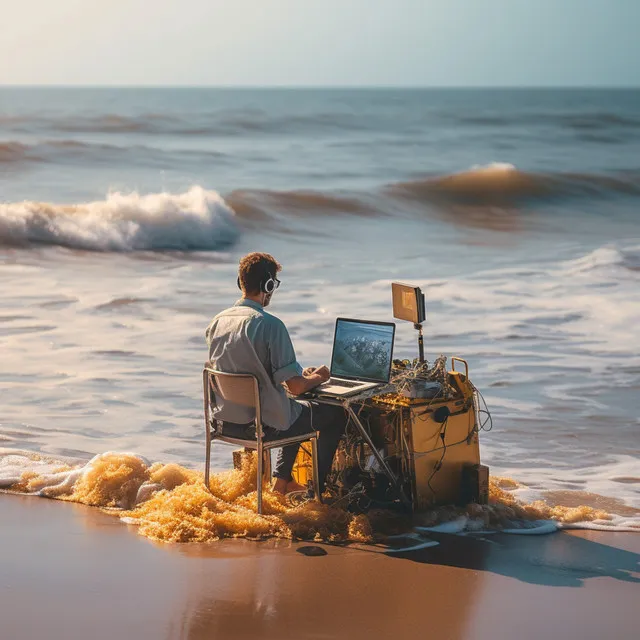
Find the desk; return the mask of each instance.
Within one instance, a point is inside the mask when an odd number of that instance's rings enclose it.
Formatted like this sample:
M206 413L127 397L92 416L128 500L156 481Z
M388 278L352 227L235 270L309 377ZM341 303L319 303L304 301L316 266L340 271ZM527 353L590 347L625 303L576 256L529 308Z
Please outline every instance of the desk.
M367 455L372 455L393 489L398 501L415 511L420 511L435 505L464 503L481 498L470 489L465 474L469 469L480 465L477 408L471 386L460 389L458 394L449 398L423 399L411 399L396 395L394 386L390 385L347 397L312 396L315 402L341 406L345 409L362 442L366 445ZM384 446L376 446L370 428L361 419L362 409L369 416L383 417L387 435ZM310 469L310 460L302 449L294 467L294 478L304 485ZM340 465L348 464L337 455L332 471L341 472ZM349 487L332 487L337 495L348 493Z
M411 500L404 492L401 480L392 470L387 463L385 457L380 452L371 439L371 435L360 419L359 415L354 410L353 405L362 407L370 403L373 398L382 394L395 393L395 387L388 385L382 388L378 387L366 390L356 395L342 397L317 395L312 398L315 402L338 406L342 406L358 431L363 440L369 447L372 454L393 487L399 500L407 507L411 507Z

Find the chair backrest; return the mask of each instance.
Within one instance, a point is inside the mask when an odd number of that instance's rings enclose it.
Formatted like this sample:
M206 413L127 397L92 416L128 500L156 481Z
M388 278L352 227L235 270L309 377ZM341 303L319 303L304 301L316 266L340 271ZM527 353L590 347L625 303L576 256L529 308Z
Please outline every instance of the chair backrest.
M259 388L257 378L251 374L228 373L216 370L206 364L203 371L203 380L205 396L205 410L208 401L215 405L217 396L226 401L239 405L254 408L256 415L256 425L261 432L261 418Z

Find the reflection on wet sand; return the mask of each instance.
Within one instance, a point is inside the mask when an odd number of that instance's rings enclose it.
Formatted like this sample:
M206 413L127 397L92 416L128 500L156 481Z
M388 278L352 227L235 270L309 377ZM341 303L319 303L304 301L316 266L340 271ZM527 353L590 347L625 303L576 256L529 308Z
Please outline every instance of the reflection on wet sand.
M343 547L324 546L328 556L322 559L294 554L295 545L264 543L252 548L259 554L249 551L247 542L227 541L219 547L180 547L180 553L203 560L215 553L219 560L215 581L202 563L191 577L185 610L171 628L183 640L201 640L214 637L252 638L315 637L420 638L426 634L449 638L494 637L502 626L524 631L517 585L556 587L584 587L590 577L614 579L624 597L631 592L622 585L640 583L640 554L598 542L606 539L600 534L589 532L575 535L565 533L551 536L518 537L505 535L464 537L433 533L440 544L436 547L391 556ZM551 597L552 616L586 633L592 623L588 601L578 620ZM534 626L545 628L545 615L536 613ZM610 625L611 616L603 610L598 625ZM615 541L631 540L618 534ZM493 609L495 616L482 615Z
M429 620L429 631L452 639L464 637L469 616L474 610L475 595L481 590L484 575L476 572L465 574L463 581L455 574L439 575L436 588L427 581L422 566L379 554L347 548L327 546L327 557L310 557L295 553L294 548L269 548L268 544L259 544L260 554L220 562L216 568L216 579L212 581L210 572L198 571L190 580L187 606L178 623L183 640L204 640L210 638L229 638L240 639L296 637L301 638L336 637L370 638L419 637L425 632L425 620ZM456 596L452 601L451 593L455 588Z
M386 555L378 549L323 545L325 556L309 556L296 552L302 545L283 540L264 541L227 540L211 544L168 545L144 540L114 518L89 507L12 495L0 495L0 545L11 553L0 554L0 611L3 639L64 638L167 640L319 638L418 639L429 637L477 640L508 638L531 640L549 637L635 638L638 583L640 579L640 539L637 535L587 532L534 536L428 534L440 545L411 552Z

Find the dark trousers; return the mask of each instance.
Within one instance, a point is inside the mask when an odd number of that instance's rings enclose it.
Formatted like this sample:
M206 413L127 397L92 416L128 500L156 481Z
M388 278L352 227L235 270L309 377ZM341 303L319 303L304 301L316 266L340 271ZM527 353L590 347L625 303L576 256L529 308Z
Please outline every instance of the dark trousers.
M263 427L264 441L274 440L309 433L313 430L319 431L318 446L318 471L320 487L323 489L328 474L330 470L340 437L344 432L347 421L347 415L342 407L323 404L310 401L311 409L305 403L302 407L302 412L296 421L285 431L277 430L267 426ZM290 481L292 477L292 469L301 444L297 443L283 447L279 450L273 476ZM246 425L224 422L222 431L224 435L238 438L255 439L255 428L254 424Z

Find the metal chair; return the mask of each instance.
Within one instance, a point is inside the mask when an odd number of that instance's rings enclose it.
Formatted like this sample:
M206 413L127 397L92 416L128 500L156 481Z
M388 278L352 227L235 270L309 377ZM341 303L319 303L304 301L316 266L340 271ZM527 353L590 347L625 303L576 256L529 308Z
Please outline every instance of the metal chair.
M214 369L206 363L203 372L204 407L206 445L205 464L205 485L209 491L210 463L211 444L215 439L225 443L241 446L257 451L257 512L262 515L262 494L264 459L265 452L269 453L272 448L279 448L290 444L311 441L313 468L313 488L316 499L320 500L320 491L318 475L317 432L313 431L306 434L264 441L258 381L255 376L248 374L225 373ZM219 396L226 401L255 409L256 440L226 437L215 429L211 417L211 408L217 406L216 397Z

